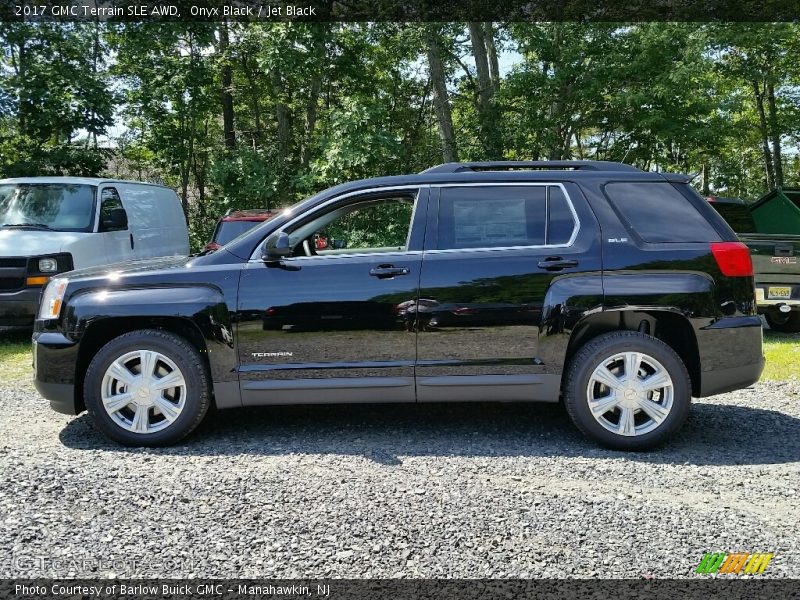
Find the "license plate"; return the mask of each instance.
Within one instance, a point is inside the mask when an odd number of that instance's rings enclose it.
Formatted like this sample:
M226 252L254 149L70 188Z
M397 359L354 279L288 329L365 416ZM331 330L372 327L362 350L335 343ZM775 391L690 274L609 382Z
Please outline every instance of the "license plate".
M768 287L768 299L791 299L791 287Z

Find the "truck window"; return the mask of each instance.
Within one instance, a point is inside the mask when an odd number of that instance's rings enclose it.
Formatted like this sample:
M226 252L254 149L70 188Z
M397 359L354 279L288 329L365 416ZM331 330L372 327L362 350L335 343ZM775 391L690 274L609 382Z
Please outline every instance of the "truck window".
M687 197L682 194L668 182L621 182L606 184L605 193L617 213L626 225L646 243L663 243L674 242L678 243L720 241L720 235Z
M91 231L93 223L95 187L90 185L74 184L54 184L22 183L0 185L0 226L24 225L37 226L58 231Z
M712 207L719 213L736 233L755 233L756 230L752 215L746 205L742 204L716 201L717 202L709 202Z

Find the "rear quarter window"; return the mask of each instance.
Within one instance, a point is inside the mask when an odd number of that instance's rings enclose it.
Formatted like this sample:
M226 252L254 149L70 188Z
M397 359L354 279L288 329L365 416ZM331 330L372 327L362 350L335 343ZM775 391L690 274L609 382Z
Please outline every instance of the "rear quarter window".
M682 243L720 241L720 235L714 227L686 195L682 194L669 182L615 182L605 185L605 194L624 223L645 243Z

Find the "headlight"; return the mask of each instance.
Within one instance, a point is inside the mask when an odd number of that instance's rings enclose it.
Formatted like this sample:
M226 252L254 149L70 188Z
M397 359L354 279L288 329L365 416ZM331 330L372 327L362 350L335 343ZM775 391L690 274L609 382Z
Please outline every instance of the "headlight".
M56 272L58 269L58 261L54 258L43 258L38 261L39 272L46 273Z
M41 300L39 316L40 319L56 319L59 317L64 297L68 282L67 278L55 278L50 281L45 289Z

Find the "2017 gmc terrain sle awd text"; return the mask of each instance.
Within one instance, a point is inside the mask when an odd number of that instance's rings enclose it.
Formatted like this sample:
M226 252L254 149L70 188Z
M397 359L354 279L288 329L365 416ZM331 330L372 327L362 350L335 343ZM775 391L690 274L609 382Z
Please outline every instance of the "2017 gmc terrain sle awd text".
M619 163L564 161L443 164L418 174L351 182L322 192L207 255L71 272L53 279L44 292L34 334L36 387L57 411L75 415L86 409L97 427L121 444L162 446L182 439L202 421L213 404L219 409L257 405L337 402L562 401L580 431L604 445L624 449L650 448L666 440L685 421L692 396L704 397L748 386L757 380L763 368L761 325L756 310L750 254L721 217L689 185L686 176L647 172ZM342 241L318 250L314 235Z

